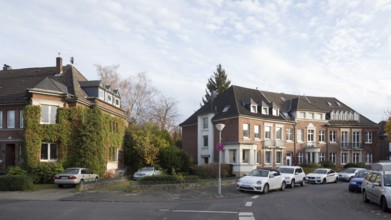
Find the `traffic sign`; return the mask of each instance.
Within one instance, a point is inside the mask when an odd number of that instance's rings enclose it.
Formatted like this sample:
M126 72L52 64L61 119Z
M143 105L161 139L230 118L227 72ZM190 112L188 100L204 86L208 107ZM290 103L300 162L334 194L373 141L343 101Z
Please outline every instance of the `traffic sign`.
M220 151L224 150L224 146L223 143L218 143L217 146L217 150Z

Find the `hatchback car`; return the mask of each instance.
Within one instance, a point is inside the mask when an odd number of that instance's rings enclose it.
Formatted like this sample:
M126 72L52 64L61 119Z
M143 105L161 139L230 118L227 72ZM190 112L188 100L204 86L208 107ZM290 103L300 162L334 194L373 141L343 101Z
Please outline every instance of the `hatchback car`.
M280 166L278 169L278 170L285 179L286 185L292 188L296 185L294 184L299 184L302 186L304 186L305 182L305 173L303 169L299 166Z
M262 192L265 194L269 192L269 190L274 190L278 189L282 191L285 190L286 184L285 179L277 170L271 169L254 169L245 176L241 177L237 182L237 189L241 191L251 191Z
M361 189L363 181L365 177L368 173L368 172L369 171L364 169L357 172L350 180L348 187L349 191L354 192L361 192Z
M144 167L140 169L135 173L134 172L133 179L137 180L144 177L149 176L160 175L161 173L162 172L155 167Z
M91 171L86 168L72 167L74 168L69 168L65 169L62 173L55 175L54 179L55 185L56 183L59 188L61 188L65 185L73 185L82 184L86 182L97 182L99 178L97 174L93 174Z
M338 180L343 181L349 182L354 175L361 170L367 170L363 168L349 167L351 168L348 168L339 173L338 178Z
M337 174L334 170L327 168L317 168L319 169L315 169L312 173L309 173L306 177L308 183L318 183L316 184L334 182L335 184L338 180L338 172Z
M389 210L391 206L391 171L370 171L364 179L362 186L362 194L364 202L373 202L380 205L383 211Z

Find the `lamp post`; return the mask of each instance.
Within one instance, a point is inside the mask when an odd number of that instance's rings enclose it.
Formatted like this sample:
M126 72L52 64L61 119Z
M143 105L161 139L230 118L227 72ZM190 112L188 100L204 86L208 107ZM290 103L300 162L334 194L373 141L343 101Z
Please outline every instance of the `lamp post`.
M218 195L221 195L221 152L224 148L224 146L221 142L221 131L224 129L225 125L225 124L220 123L215 125L216 127L219 132L219 142L217 146L217 150L219 151L219 159L218 176Z

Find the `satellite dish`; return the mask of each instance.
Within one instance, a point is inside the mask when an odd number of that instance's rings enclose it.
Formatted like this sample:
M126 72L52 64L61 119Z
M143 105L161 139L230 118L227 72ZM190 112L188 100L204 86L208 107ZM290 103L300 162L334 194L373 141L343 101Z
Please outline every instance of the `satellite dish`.
M71 64L75 63L74 62L74 58L72 56L70 59Z

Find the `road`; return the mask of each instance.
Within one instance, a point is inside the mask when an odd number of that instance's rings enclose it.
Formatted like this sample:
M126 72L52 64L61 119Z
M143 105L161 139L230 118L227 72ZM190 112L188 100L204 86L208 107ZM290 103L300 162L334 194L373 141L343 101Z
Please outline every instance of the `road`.
M174 220L203 220L207 219L226 220L281 219L299 220L308 219L324 220L335 219L353 219L358 220L363 219L391 219L391 212L383 213L377 205L362 202L360 194L348 192L346 183L340 182L335 184L313 185L298 186L284 191L273 191L268 194L248 193L238 192L234 189L222 189L229 196L217 197L212 195L208 198L195 195L191 198L187 197L185 199L175 195L176 199L164 201L156 192L156 199L142 200L143 194L132 194L120 192L83 193L58 200L46 200L0 199L0 220L27 219L31 220L54 219L101 219ZM215 189L209 193L215 193ZM141 197L137 201L135 197Z

